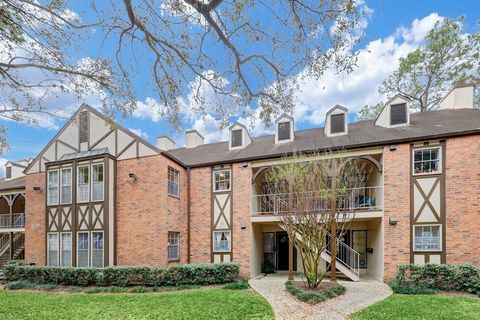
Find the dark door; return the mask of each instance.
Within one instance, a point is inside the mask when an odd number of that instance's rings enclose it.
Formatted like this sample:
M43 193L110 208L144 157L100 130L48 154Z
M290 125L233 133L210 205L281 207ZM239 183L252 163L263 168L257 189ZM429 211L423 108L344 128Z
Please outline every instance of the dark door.
M288 270L289 264L289 253L288 255L289 241L288 234L285 232L277 232L276 234L277 256L277 270L284 271ZM296 248L294 248L294 253L293 270L296 271Z

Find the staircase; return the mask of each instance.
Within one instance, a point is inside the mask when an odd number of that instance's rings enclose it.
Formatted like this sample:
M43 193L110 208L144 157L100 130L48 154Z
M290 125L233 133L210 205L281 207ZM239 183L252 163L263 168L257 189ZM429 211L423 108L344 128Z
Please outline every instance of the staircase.
M18 232L13 234L12 247L10 251L10 233L0 234L0 267L1 267L11 260L23 259L24 252L25 246L25 234L22 232Z

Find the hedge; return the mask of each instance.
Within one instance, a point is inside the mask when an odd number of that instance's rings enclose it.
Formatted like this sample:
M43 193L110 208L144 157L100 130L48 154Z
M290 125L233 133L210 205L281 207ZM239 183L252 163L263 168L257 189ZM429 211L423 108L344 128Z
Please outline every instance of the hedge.
M400 265L394 281L391 285L393 291L397 293L410 294L426 294L433 293L437 291L456 291L470 293L480 295L480 268L474 265L456 265L434 264L426 264L421 266L409 264Z
M239 265L235 263L212 264L183 265L173 266L168 268L146 267L137 266L133 267L121 266L101 268L48 267L30 266L17 264L7 264L4 269L5 277L8 282L19 281L27 281L37 284L48 284L74 286L119 286L123 287L132 286L146 286L150 287L171 286L194 285L207 285L234 282L239 276Z
M345 293L346 289L344 286L338 285L334 287L328 288L318 292L307 291L293 284L289 281L285 282L285 287L287 291L301 301L306 302L312 304L316 304Z

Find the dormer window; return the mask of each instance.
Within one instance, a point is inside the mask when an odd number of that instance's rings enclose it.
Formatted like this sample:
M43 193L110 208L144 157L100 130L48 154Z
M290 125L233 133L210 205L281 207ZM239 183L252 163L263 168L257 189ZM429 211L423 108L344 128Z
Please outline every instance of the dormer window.
M293 141L294 137L294 127L293 118L286 114L284 114L278 118L275 123L276 123L275 142L276 143L288 142Z
M12 167L6 167L6 179L11 179L12 177Z
M236 123L230 127L230 136L229 149L240 149L244 148L250 144L251 143L251 139L245 126L239 123Z
M343 114L339 114L331 115L331 132L332 134L341 133L345 132L345 114L341 113Z
M390 125L394 126L395 125L406 124L407 122L407 108L405 103L400 104L390 105Z
M290 122L280 122L278 125L278 139L279 141L286 140L290 140Z
M231 140L231 147L233 148L242 146L242 131L244 130L240 129L235 129L237 130L232 130L231 135L232 135Z

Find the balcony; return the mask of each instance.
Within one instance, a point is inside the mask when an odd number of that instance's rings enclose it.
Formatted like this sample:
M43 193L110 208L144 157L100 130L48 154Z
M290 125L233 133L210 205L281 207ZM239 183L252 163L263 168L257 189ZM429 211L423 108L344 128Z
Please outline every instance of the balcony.
M14 213L12 214L0 214L0 229L23 229L25 226L25 214L23 213Z
M347 190L346 195L342 195L338 197L337 207L343 210L359 213L367 211L379 211L383 210L383 186L370 186L372 187L353 188ZM280 215L288 213L289 209L289 193L278 193L276 194L261 194L252 196L252 208L251 212L252 216L265 215ZM305 201L306 205L303 209L310 211L322 212L330 210L330 202L325 200L322 196L320 192L307 192L305 193L297 194L292 201Z

